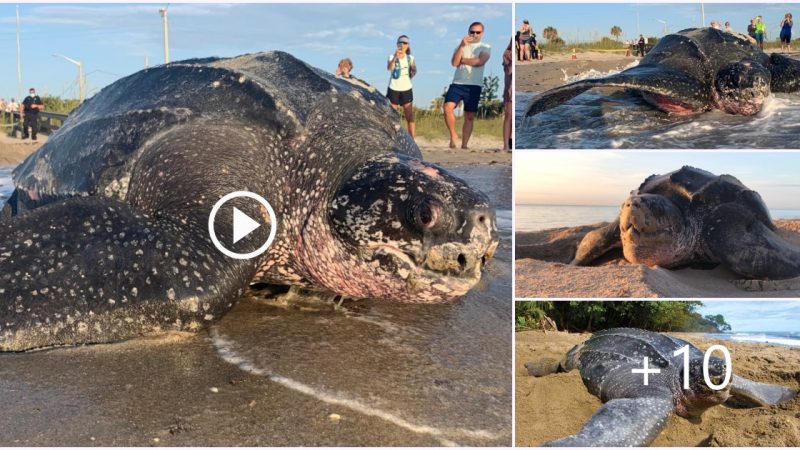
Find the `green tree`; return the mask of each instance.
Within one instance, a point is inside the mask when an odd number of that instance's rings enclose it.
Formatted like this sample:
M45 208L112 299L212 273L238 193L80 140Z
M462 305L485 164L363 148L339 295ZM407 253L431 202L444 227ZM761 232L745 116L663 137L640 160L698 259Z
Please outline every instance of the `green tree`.
M558 33L557 29L551 26L548 26L543 29L542 33L542 37L546 39L551 42L558 38Z
M619 38L623 33L621 27L615 25L611 28L610 33L611 35L615 37L618 42Z
M497 102L496 100L499 89L499 77L497 76L483 77L483 87L480 96L480 101L478 111L478 116L483 118L492 117L497 113Z

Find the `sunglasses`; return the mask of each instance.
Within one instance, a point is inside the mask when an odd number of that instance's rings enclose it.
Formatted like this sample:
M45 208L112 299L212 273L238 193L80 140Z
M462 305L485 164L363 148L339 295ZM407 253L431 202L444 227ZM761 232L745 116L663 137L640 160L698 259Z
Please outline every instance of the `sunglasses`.
M469 34L474 34L478 35L482 34L482 31L469 30Z

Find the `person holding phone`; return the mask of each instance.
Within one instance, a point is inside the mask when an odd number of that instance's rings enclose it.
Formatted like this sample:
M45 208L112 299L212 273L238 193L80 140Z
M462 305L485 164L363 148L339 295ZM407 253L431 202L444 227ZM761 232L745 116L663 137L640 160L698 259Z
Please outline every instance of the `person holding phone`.
M413 139L415 136L415 126L413 106L413 93L411 80L415 75L417 70L415 60L411 53L409 37L405 35L401 35L397 41L396 51L388 57L387 68L391 75L386 95L394 108L402 107L403 112L408 126L408 131Z
M458 136L455 127L456 120L454 111L458 103L463 101L464 107L464 119L461 148L468 149L468 142L471 135L483 85L483 77L484 67L490 57L490 46L480 41L484 32L484 25L480 22L473 22L468 28L468 35L463 38L455 49L450 63L456 68L452 83L449 87L444 100L444 110L445 122L450 135L450 148L456 148Z

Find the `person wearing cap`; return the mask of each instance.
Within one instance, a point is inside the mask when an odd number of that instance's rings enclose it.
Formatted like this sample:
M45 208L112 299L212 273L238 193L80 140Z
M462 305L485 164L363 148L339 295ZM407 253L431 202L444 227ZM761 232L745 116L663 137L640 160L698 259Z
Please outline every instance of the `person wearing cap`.
M525 60L529 61L532 59L531 54L531 49L532 29L529 23L529 19L524 19L519 31L520 31L520 46L522 55L522 60L525 61Z
M417 71L415 60L411 53L409 36L401 35L397 40L397 44L396 51L389 56L387 63L387 69L390 73L389 84L386 95L394 108L402 107L408 128L408 131L413 139L415 136L415 125L413 107L413 95L411 79L413 78Z
M20 115L23 122L23 132L22 139L27 139L29 136L28 129L30 128L30 136L33 141L37 141L37 135L39 128L39 124L38 119L39 111L44 109L44 105L40 97L36 93L35 88L30 88L28 97L27 95L23 101L20 108Z
M455 127L456 126L455 109L459 102L464 102L464 121L462 131L462 141L461 148L466 150L473 128L475 116L478 109L483 83L483 77L484 67L491 55L491 49L489 45L480 41L485 29L481 22L473 22L468 28L469 34L461 39L452 56L451 63L456 68L452 82L447 91L444 101L444 110L445 122L450 135L450 148L455 148L458 137Z

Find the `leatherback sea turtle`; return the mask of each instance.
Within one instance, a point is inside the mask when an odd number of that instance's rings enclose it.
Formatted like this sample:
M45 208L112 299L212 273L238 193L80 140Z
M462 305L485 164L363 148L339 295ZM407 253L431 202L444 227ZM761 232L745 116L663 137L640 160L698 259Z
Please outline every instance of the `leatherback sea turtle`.
M776 233L767 208L758 193L749 189L733 176L727 175L718 176L700 169L685 166L679 170L662 175L651 175L623 203L618 218L611 224L588 233L578 245L572 265L588 265L611 249L621 247L625 258L629 262L669 268L692 265L709 267L721 264L744 278L780 280L800 276L800 248L785 240Z
M644 446L652 442L666 425L669 417L673 414L697 421L706 409L721 404L733 396L740 406L767 406L790 400L797 395L797 391L782 386L760 383L733 374L730 383L722 390L714 390L706 384L703 369L704 353L684 340L654 332L638 329L618 328L600 331L583 343L572 348L561 362L547 359L524 364L530 375L539 376L578 369L587 389L604 403L577 434L545 444L543 446L566 446L573 447L602 446L609 447ZM708 364L709 380L715 385L722 386L726 373L725 360L711 355ZM648 358L649 367L659 369L660 373L649 375L648 385L644 385L642 372L634 373L633 369L642 369L644 356ZM688 389L684 388L684 354L674 355L675 351L689 345Z
M663 37L640 62L637 66L603 78L580 80L545 92L533 98L526 110L526 116L534 115L559 105L591 88L606 86L631 89L641 94L647 102L668 113L685 114L713 109L720 109L732 114L751 115L758 114L770 92L794 92L800 89L800 61L778 54L767 55L745 36L711 28L688 29Z
M13 172L16 188L0 221L0 350L20 350L66 344L116 341L162 330L197 330L213 322L229 310L251 281L300 286L353 298L376 298L418 303L442 302L461 297L480 280L482 266L498 246L495 213L486 196L440 168L422 161L419 149L399 124L399 118L383 95L359 82L337 78L282 52L267 52L226 59L211 58L182 61L140 71L107 87L72 113L61 129ZM233 191L250 191L265 197L277 214L277 223L261 227L232 244L233 207L250 217L266 217L265 209L241 198L227 203L216 216L216 234L232 252L247 253L264 242L271 226L277 227L277 238L265 254L251 260L230 259L213 246L208 230L209 212L220 198Z

